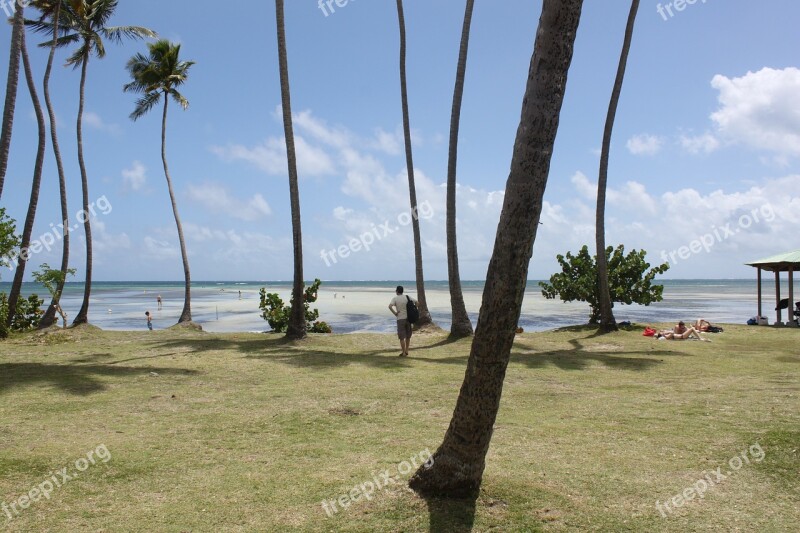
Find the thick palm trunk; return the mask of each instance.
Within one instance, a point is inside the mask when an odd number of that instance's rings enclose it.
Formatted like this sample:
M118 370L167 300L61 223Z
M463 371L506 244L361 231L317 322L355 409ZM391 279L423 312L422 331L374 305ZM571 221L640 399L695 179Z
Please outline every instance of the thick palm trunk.
M164 107L162 121L162 161L173 212L177 228L183 263L185 282L185 300L183 309L180 317L178 323L191 322L192 318L191 311L190 273L188 257L185 242L184 235L170 176L166 156L166 133L168 102L168 94L164 93Z
M82 189L83 219L86 241L86 269L83 301L80 309L72 324L77 325L88 323L88 315L92 278L92 245L91 226L89 212L88 178L84 159L83 150L82 121L85 103L85 87L89 57L88 53L82 63L79 97L79 110L77 120L77 136L78 158L81 175Z
M467 0L458 60L451 118L448 164L446 212L446 226L448 273L452 319L450 335L454 337L465 337L473 334L473 328L465 306L461 284L459 268L457 242L457 210L456 195L458 140L460 121L460 116L465 79L471 21L474 4L474 0Z
M0 198L2 194L7 167L12 133L19 76L19 68L21 44L24 34L24 19L23 6L17 4L13 22L13 27L11 36L7 83L2 123L0 131Z
M69 218L67 198L66 177L57 136L57 125L55 112L51 100L49 86L57 39L60 16L61 4L56 2L53 18L54 36L49 55L43 83L44 96L50 122L51 141L58 171L63 233L62 242L62 259L60 269L62 278L58 285L54 296L39 324L40 329L48 328L57 322L57 314L60 308L60 300L68 273L69 257Z
M583 0L544 0L514 150L492 257L489 265L481 309L465 376L450 425L443 442L433 456L433 466L420 468L410 480L412 489L427 495L453 497L476 494L479 489L503 387L503 383L521 307L546 184Z
M9 297L9 307L7 319L8 326L12 323L16 310L16 306L20 296L24 274L30 252L29 247L37 210L46 144L46 127L43 112L36 88L26 47L25 38L23 34L20 50L27 84L36 116L38 129L38 143L30 199L23 231L19 257Z
M304 295L302 240L301 219L296 155L293 132L290 91L286 45L284 10L284 0L276 0L276 11L280 78L283 118L286 142L290 195L294 259L294 276L291 312L287 333L287 338L297 340L306 337L306 325L303 301Z
M420 316L418 326L424 326L433 323L427 304L425 292L421 242L413 163L406 76L406 36L403 6L402 0L397 0L397 6L400 35L400 75L403 121L407 170L408 176L415 258L415 272L418 306Z
M611 138L617 109L621 93L637 13L639 5L639 0L632 0L631 7L626 29L623 47L606 120L602 145L598 185L596 220L596 238L600 323L600 330L604 332L617 331L617 327L613 312L613 305L611 300L608 276L608 266L605 239L605 206Z

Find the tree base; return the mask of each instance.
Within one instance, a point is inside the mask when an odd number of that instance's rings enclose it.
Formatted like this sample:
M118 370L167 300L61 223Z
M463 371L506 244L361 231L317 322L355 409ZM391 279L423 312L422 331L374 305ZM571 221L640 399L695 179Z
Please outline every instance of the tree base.
M480 476L468 475L475 469L468 469L464 464L446 456L434 454L433 463L430 467L421 466L408 482L409 487L423 497L446 498L455 499L476 498L480 490Z

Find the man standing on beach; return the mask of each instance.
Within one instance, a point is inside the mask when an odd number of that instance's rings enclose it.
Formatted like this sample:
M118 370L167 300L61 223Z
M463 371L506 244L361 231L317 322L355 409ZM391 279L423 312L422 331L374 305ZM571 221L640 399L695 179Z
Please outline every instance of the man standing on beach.
M401 347L400 357L406 357L409 353L410 340L412 335L412 329L411 325L408 321L407 312L407 303L410 299L416 306L417 302L415 299L403 295L404 290L403 286L397 286L396 291L396 296L391 301L389 305L389 310L397 317L397 332Z

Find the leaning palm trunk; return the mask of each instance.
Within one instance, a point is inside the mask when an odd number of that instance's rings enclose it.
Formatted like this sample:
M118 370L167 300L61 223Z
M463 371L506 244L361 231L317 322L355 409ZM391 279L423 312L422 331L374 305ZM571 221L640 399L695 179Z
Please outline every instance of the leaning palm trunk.
M544 0L516 140L493 252L488 269L482 304L465 376L450 425L443 442L433 456L433 466L420 468L408 483L413 489L426 495L452 497L478 494L502 392L504 378L524 295L528 270L543 202L543 198L572 56L583 0Z
M303 301L304 295L302 240L301 220L298 178L291 111L291 104L285 29L284 6L283 0L276 0L276 11L278 42L280 78L283 117L287 154L294 257L294 274L291 313L287 331L287 338L297 340L306 337L306 325Z
M92 279L92 239L89 209L88 177L83 152L82 120L85 104L85 87L89 57L88 53L82 60L81 76L79 94L79 108L77 120L77 136L78 158L81 175L82 190L83 220L86 243L86 268L83 300L80 310L73 321L73 325L78 325L88 323L88 314L90 299Z
M180 317L178 323L191 322L192 318L191 311L190 270L184 235L170 176L166 156L166 129L167 123L168 95L165 91L164 100L164 107L162 121L162 161L172 207L173 212L177 228L183 263L185 282L185 297L184 306Z
M21 44L24 34L24 14L22 5L17 5L13 21L13 27L11 37L7 83L2 123L0 131L0 198L2 194L7 167L12 133L19 76L19 68Z
M430 313L427 306L425 291L420 230L413 164L409 113L406 76L406 37L404 16L402 0L397 0L397 7L400 32L400 72L402 107L406 158L412 219L415 259L415 274L419 314L418 326L424 326L433 323Z
M605 239L605 206L611 138L617 109L620 98L637 13L639 5L639 0L633 0L626 28L623 47L614 86L611 97L606 121L602 146L598 184L596 219L596 240L600 322L600 331L609 332L618 330L614 316L608 277L608 268Z
M29 247L38 204L46 144L46 127L43 112L36 88L27 51L24 34L23 34L20 51L27 84L36 116L38 131L38 143L29 204L25 221L17 266L9 295L7 323L10 327L15 315L17 303L20 296L25 269L30 251Z
M53 37L43 83L44 96L50 122L51 141L58 171L63 234L62 241L62 259L60 269L62 277L58 284L53 298L39 324L40 329L48 328L57 322L57 314L61 315L66 328L66 316L60 306L60 300L68 273L69 257L69 218L67 198L66 177L57 136L57 125L55 112L50 97L49 84L56 47L61 7L61 3L57 1L53 17Z
M457 246L456 215L457 204L456 198L458 140L460 121L460 116L465 80L470 28L474 4L474 0L467 0L458 61L451 117L450 139L448 161L446 223L448 274L452 316L451 330L450 334L454 337L465 337L473 334L473 328L465 306L460 278Z

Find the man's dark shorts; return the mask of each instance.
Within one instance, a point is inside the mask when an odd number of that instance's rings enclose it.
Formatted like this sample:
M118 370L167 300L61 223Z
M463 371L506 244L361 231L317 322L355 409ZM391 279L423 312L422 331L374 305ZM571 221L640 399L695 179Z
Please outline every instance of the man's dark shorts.
M397 328L398 338L402 340L407 338L410 339L412 335L412 328L410 324L407 319L401 319L397 321Z

